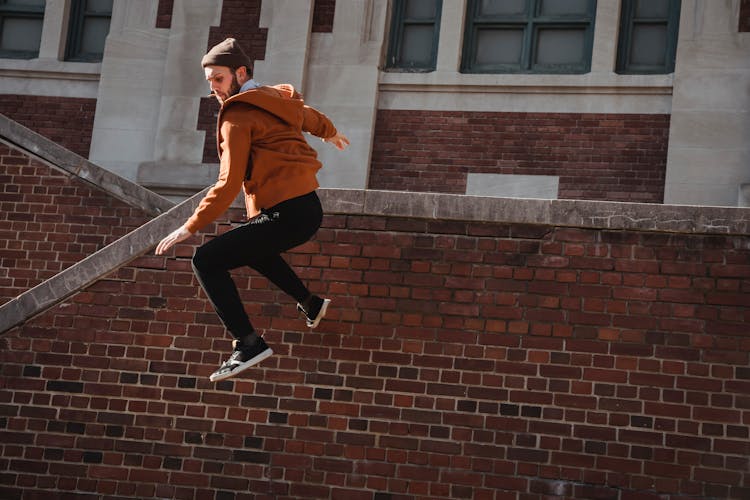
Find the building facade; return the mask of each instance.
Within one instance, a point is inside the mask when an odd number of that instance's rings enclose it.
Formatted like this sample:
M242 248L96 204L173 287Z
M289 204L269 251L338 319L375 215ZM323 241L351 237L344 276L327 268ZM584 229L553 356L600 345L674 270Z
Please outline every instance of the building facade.
M667 500L750 499L750 208L738 208L747 179L750 0L561 0L557 1L201 0L0 0L0 354L0 499L73 497L207 499L283 498L544 500L552 498ZM197 62L208 47L228 36L238 37L253 59L259 82L292 82L352 139L352 148L342 155L311 137L326 164L319 177L326 188L319 190L327 214L315 238L286 255L315 293L332 298L334 306L315 332L306 327L293 301L248 268L233 272L246 309L277 355L235 378L214 384L207 377L231 350L230 339L197 282L190 261L197 247L245 219L236 206L167 256L152 255L153 246L192 214L201 194L176 205L142 186L179 198L215 181L215 104Z
M345 156L311 138L325 165L319 176L323 187L420 191L502 197L559 198L699 205L748 206L750 198L750 3L746 0L637 2L628 0L582 0L571 2L532 0L484 2L472 0L351 0L222 0L120 0L108 1L42 0L0 6L4 32L0 49L0 112L116 173L167 195L182 195L214 182L216 171L214 128L218 105L208 95L199 60L209 47L228 36L236 37L255 61L255 78L262 83L290 82L303 92L308 103L325 112L353 142Z

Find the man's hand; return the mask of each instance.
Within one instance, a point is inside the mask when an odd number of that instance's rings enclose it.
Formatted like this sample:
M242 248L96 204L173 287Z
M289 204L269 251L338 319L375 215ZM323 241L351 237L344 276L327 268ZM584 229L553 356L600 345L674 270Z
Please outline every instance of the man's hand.
M182 226L171 233L166 237L157 245L155 253L156 255L160 255L164 254L167 250L177 243L183 241L192 236L192 233Z
M347 137L338 131L337 134L329 138L323 140L323 141L331 144L338 149L343 151L350 143Z

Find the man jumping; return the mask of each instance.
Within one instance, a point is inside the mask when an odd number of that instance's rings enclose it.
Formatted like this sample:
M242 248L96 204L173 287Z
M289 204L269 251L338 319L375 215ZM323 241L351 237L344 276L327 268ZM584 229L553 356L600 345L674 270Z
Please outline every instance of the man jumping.
M307 142L302 132L309 132L343 151L350 143L324 114L304 104L302 96L290 85L261 86L252 79L252 63L234 38L228 38L209 50L201 62L212 92L221 105L217 125L217 139L220 162L219 177L188 221L157 244L156 254L161 255L178 242L183 241L213 221L229 208L242 188L244 193L248 222L211 240L197 249L192 261L194 272L221 320L234 338L232 355L209 377L212 382L229 378L269 357L274 353L252 326L229 271L244 266L252 267L297 301L298 309L305 315L307 327L315 328L326 313L330 300L312 294L282 257L282 253L309 240L319 230L323 215L320 201L315 191L319 186L316 175L322 165L315 151Z

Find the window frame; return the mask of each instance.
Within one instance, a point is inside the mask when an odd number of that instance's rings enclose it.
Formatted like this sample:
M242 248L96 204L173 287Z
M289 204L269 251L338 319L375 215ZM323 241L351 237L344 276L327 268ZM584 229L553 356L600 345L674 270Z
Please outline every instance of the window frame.
M0 27L2 24L2 19L6 17L38 19L43 24L44 23L45 5L37 6L31 6L16 4L12 3L6 3L0 4ZM33 59L39 57L39 48L35 51L5 50L0 48L0 58L13 59ZM39 45L41 46L41 35L40 33Z
M619 74L668 74L674 72L679 30L679 23L681 11L681 0L669 0L669 9L667 18L655 18L636 20L635 15L636 0L622 0L617 52L617 56L615 72ZM632 65L628 63L632 49L632 35L635 24L662 24L667 22L667 38L665 46L664 64L659 66L644 66Z
M101 53L82 52L82 46L85 22L87 18L106 18L110 20L111 27L112 9L108 12L94 11L86 10L87 0L71 0L67 39L64 57L64 61L75 62L85 62L92 63L101 62L103 58L104 45Z
M430 72L436 69L441 17L442 11L442 0L434 0L436 3L435 18L431 20L412 18L405 17L406 4L410 0L394 0L392 14L388 49L385 69L389 71L414 72ZM429 64L422 66L418 66L411 64L405 64L397 59L400 57L403 41L404 27L407 25L433 25L432 47Z
M483 16L479 16L480 0L468 0L460 69L460 73L475 74L582 74L591 72L591 64L596 16L596 0L588 0L587 14L583 16L574 15L566 16L540 16L542 0L527 0L524 14L512 15ZM583 59L582 63L563 65L533 65L538 49L537 35L540 28L584 28L584 36ZM507 64L477 65L474 61L477 50L477 31L484 29L523 29L523 39L519 64Z

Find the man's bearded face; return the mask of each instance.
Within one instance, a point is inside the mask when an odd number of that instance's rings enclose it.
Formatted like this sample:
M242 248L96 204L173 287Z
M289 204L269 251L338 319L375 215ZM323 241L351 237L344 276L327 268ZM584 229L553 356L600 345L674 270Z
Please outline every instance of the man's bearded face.
M230 70L230 68L222 66L208 66L204 68L206 80L208 81L212 92L221 104L232 96L238 93L241 87L235 73Z

